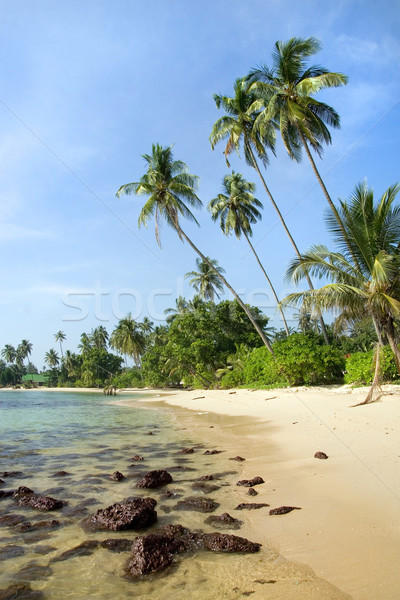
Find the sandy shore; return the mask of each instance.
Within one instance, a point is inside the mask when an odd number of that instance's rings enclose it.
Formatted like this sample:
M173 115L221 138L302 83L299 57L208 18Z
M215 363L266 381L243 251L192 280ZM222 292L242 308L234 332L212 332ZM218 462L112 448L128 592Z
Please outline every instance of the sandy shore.
M267 483L257 487L259 494L255 501L268 502L271 506L294 505L303 509L283 516L266 516L259 511L253 511L251 517L255 531L262 531L268 541L288 559L308 564L317 574L358 600L398 600L400 593L400 386L385 387L387 394L377 403L356 407L351 406L365 398L366 389L351 390L345 387L287 389L283 390L171 391L161 397L166 403L187 408L200 413L207 412L234 417L230 422L221 418L222 429L228 423L235 436L236 452L245 458L243 476L248 479L260 474ZM317 450L328 454L328 460L319 460L313 457ZM144 402L160 401L150 396Z

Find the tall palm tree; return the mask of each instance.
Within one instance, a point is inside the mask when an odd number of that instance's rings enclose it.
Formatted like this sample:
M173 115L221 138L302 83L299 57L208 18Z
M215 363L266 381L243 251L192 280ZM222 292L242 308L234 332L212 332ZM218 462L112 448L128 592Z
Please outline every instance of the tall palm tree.
M304 148L313 170L331 209L345 237L345 229L340 222L340 218L318 170L310 150L310 146L321 157L324 144L331 144L331 137L328 127L340 128L340 118L337 112L327 104L317 101L313 96L318 92L327 88L338 87L346 84L348 79L344 74L332 72L320 66L307 67L307 59L321 50L321 43L314 37L308 38L292 38L286 42L276 41L272 55L273 69L264 66L252 70L249 77L253 84L250 89L260 93L260 100L253 105L258 112L255 127L263 130L268 122L277 122L284 145L290 157L298 162L301 160L301 149ZM264 108L259 112L260 108L264 103Z
M218 292L223 293L224 289L221 279L217 272L220 274L225 273L224 269L218 265L218 261L207 256L208 262L203 261L199 258L196 258L196 263L197 271L188 272L185 276L185 278L192 278L189 282L202 299L214 302L215 297L220 298ZM211 263L214 268L210 268L209 263Z
M80 338L80 342L78 345L79 350L80 348L81 354L85 354L90 350L92 349L93 345L91 338L87 333L82 333Z
M45 363L51 368L56 368L59 364L60 360L58 355L56 351L52 348L45 354Z
M230 235L233 230L238 240L243 234L263 273L270 287L281 314L287 335L289 335L289 331L285 316L275 289L250 239L253 233L251 225L255 223L262 218L259 208L262 208L262 203L254 196L255 184L251 182L246 181L240 173L235 173L233 170L231 175L226 175L223 180L223 193L218 194L218 196L210 201L208 208L211 212L212 218L215 222L219 218L221 228L225 235Z
M168 308L163 311L166 316L166 322L170 324L179 314L183 314L191 310L190 303L182 296L178 296L175 301L175 308Z
M59 342L60 346L61 357L63 358L63 354L62 341L63 343L66 339L66 334L62 331L61 330L54 334L54 335L56 342Z
M157 144L152 146L152 154L143 156L148 166L147 171L138 182L134 182L121 186L117 193L117 196L134 193L140 195L149 196L141 211L138 220L139 226L146 225L150 218L154 215L156 226L156 239L160 245L158 222L160 217L164 218L167 222L177 233L179 238L186 241L205 263L219 275L224 284L232 293L246 314L268 349L273 353L270 343L254 318L248 306L243 302L224 276L219 273L208 259L194 244L181 227L179 217L184 216L198 224L196 219L190 209L186 206L185 201L192 207L200 207L202 203L195 193L198 177L190 174L185 162L174 160L171 147L163 147Z
M125 355L125 363L127 363L127 356L131 357L138 366L140 363L140 358L144 351L146 346L145 341L145 337L139 324L132 318L131 313L129 313L125 318L120 320L111 335L110 340L110 346L120 353Z
M25 359L29 357L32 351L32 343L25 339L21 341L16 350L16 362L21 369L22 367Z
M210 141L212 149L221 141L227 140L224 153L229 167L228 156L235 150L239 153L240 146L243 142L245 159L248 164L255 169L274 209L298 257L300 257L300 252L270 189L260 169L256 156L266 165L268 163L267 148L275 154L275 126L273 122L265 118L261 120L256 118L264 105L260 97L260 92L251 85L247 78L239 78L234 85L234 97L230 97L214 94L214 99L217 107L225 110L226 114L214 123L210 137ZM320 318L321 327L326 343L329 343L324 322L321 315ZM309 288L314 289L310 276L306 275ZM260 111L256 110L258 104Z
M315 246L302 256L301 262L296 258L289 267L288 274L294 282L299 281L308 272L321 278L327 278L331 282L318 289L289 295L282 303L333 310L340 313L335 325L350 325L365 317L371 316L379 334L383 333L390 345L395 359L397 368L400 374L400 352L394 323L400 316L400 207L393 205L400 186L396 185L389 187L378 202L374 203L373 193L365 183L358 185L348 201L339 201L337 210L346 232L345 240L334 216L330 213L327 218L328 227L333 233L340 252L333 252L324 246ZM384 340L380 334L380 343Z
M1 352L1 356L5 359L6 362L11 364L15 361L17 354L17 352L14 346L10 344L6 344L4 348Z
M95 348L100 349L106 349L108 344L109 336L108 332L104 326L100 325L91 331L90 338Z

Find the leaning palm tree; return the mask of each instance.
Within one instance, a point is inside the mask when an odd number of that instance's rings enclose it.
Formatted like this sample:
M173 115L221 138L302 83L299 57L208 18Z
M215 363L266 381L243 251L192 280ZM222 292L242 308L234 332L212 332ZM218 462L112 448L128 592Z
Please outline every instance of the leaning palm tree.
M232 97L214 94L214 99L218 108L222 108L226 114L215 122L210 137L210 142L213 150L218 142L227 140L224 152L227 164L229 166L228 156L235 150L239 155L240 144L243 144L245 158L247 163L256 170L269 199L298 257L300 257L300 252L275 199L260 169L257 159L257 156L266 167L268 163L267 148L275 154L275 126L273 122L267 119L257 119L263 105L260 99L260 94L257 89L253 89L247 78L239 78L234 85L234 96ZM321 327L326 343L329 343L324 322L321 315L320 318ZM313 289L312 281L307 274L307 280L309 287ZM260 109L257 113L256 107L258 103Z
M134 182L121 186L117 193L118 197L124 194L132 194L149 196L140 213L138 221L139 225L147 225L150 218L154 216L156 225L155 230L157 240L160 245L159 229L158 222L162 216L177 233L179 238L186 241L199 256L205 262L219 275L224 284L232 293L246 314L268 349L273 353L272 348L262 329L254 318L249 308L241 299L222 274L221 275L196 246L182 229L179 218L183 216L199 224L185 202L194 207L200 207L202 203L195 192L197 185L198 177L189 173L187 166L184 162L173 159L172 148L155 144L152 148L152 154L142 156L147 164L147 171L138 182Z
M233 170L231 175L226 175L223 180L223 193L218 194L218 196L210 201L208 208L211 212L212 218L215 222L219 218L221 228L225 235L230 235L233 231L239 240L242 234L243 234L263 273L270 287L281 314L287 335L289 335L289 331L285 316L275 289L250 239L253 233L251 225L255 223L262 218L259 208L262 208L262 203L254 196L255 184L251 182L246 181L240 173L235 173Z
M320 66L307 66L306 62L309 57L315 55L321 48L321 43L314 37L304 38L292 38L286 42L276 41L272 56L273 68L271 69L264 65L251 71L249 78L253 83L251 89L260 96L253 106L258 113L254 127L263 131L268 123L277 122L284 145L290 157L298 162L301 160L301 150L304 148L314 172L332 211L341 227L340 218L317 168L309 146L321 157L324 144L331 144L331 137L328 127L340 128L340 117L332 107L313 98L316 93L327 88L338 87L346 84L348 79L344 74L332 72ZM341 233L345 238L345 227Z
M395 327L395 320L400 319L400 207L393 205L400 186L396 185L389 187L378 202L374 203L373 193L364 183L357 186L349 201L339 201L337 210L346 232L345 240L333 215L329 214L327 218L328 227L333 233L340 252L333 252L324 246L315 246L301 257L301 261L295 259L289 267L288 275L295 283L303 278L306 272L321 278L327 278L330 282L319 289L291 294L282 303L331 310L341 314L335 322L336 327L351 325L364 317L371 317L378 333L379 345L383 342L383 333L392 350L398 371L400 374L400 353Z
M219 274L225 273L224 269L218 265L218 261L207 256L208 262L203 261L199 258L196 259L196 263L197 271L188 272L185 276L185 278L190 279L189 283L195 290L199 294L200 298L214 302L215 297L220 298L218 292L223 293L224 288ZM210 262L214 268L209 267Z
M127 365L127 356L131 357L138 366L140 363L140 358L144 351L146 346L145 339L142 329L138 323L133 319L130 313L125 318L120 320L111 335L110 340L110 346L117 351L125 356L125 362Z
M61 330L54 334L54 335L56 342L59 342L60 346L61 357L63 358L63 351L62 344L66 339L66 334L62 331Z

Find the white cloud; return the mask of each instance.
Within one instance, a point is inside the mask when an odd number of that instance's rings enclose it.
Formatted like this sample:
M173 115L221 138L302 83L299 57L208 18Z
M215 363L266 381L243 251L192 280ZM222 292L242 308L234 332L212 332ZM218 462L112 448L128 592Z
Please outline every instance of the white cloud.
M339 55L343 56L349 61L357 65L364 65L370 67L375 64L377 67L385 65L394 64L400 57L400 43L390 36L386 36L381 39L379 43L375 40L361 39L345 34L341 34L336 39L336 49Z

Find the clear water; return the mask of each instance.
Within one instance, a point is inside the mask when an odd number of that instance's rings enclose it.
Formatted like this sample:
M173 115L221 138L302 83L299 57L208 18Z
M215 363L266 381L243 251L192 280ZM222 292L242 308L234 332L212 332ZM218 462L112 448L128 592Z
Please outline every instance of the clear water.
M22 515L32 523L57 518L62 524L58 529L20 532L16 527L0 526L0 593L14 584L25 584L48 600L79 599L109 600L140 599L216 600L246 597L276 599L335 599L348 598L326 582L320 580L306 567L287 562L253 531L248 515L234 512L235 506L243 500L236 485L241 467L227 459L236 454L226 438L226 452L211 456L204 455L204 448L213 448L216 441L222 441L215 430L205 435L206 428L196 430L195 417L185 411L169 409L158 403L150 409L137 403L118 403L100 394L37 391L0 391L0 476L4 481L0 490L14 490L23 484L40 494L62 499L66 504L60 511L42 513L20 506L11 498L0 499L0 515L11 514ZM128 531L88 533L81 528L82 520L99 509L132 496L151 496L157 500L158 524L179 523L193 530L212 531L204 522L207 515L195 512L173 510L178 498L196 495L211 497L221 505L215 514L227 512L243 520L243 529L229 532L263 543L262 551L254 555L227 555L202 552L186 557L178 557L167 573L134 581L125 575L129 552L115 553L100 547L90 554L57 561L61 554L90 539L126 538L134 540L137 533ZM139 490L134 487L138 477L149 470L160 468L170 470L174 480L168 487L176 496L166 499L162 490ZM215 482L221 487L210 494L191 488L199 475L218 474ZM121 482L112 481L108 476L117 469L127 477ZM182 455L178 451L185 447L195 447L194 454ZM129 459L137 454L144 457L144 462L133 462ZM20 475L1 477L2 472L18 471ZM69 472L63 478L56 474L61 470Z

